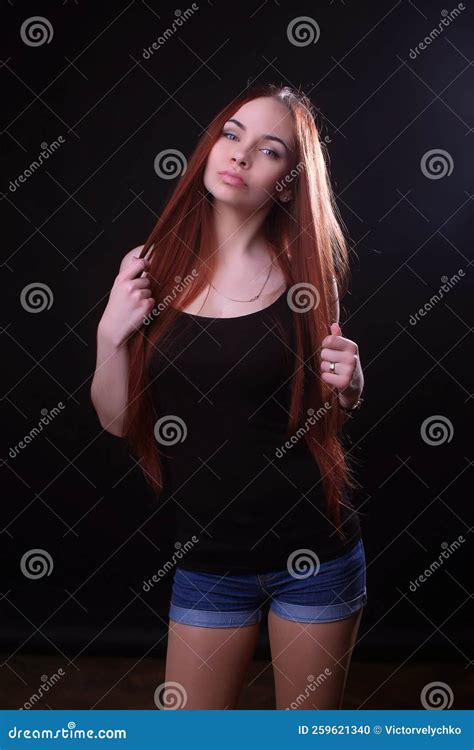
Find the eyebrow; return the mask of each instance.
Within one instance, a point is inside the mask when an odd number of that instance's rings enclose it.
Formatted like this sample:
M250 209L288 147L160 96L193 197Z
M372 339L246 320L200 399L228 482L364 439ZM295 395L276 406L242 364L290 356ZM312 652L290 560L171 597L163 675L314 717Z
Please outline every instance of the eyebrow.
M276 136L269 134L262 135L262 139L276 141L282 144L289 154L291 150L284 141L280 138ZM234 118L231 118L226 121L227 123L232 122L245 131L246 127L241 122Z

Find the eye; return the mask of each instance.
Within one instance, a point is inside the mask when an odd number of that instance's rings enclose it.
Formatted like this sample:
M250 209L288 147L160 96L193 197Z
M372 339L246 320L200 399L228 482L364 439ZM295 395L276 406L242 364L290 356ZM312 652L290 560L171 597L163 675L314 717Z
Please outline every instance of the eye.
M273 159L274 158L278 158L279 155L273 150L265 147L263 150L269 151L271 154Z
M279 158L279 154L272 149L265 147L262 150L263 151L271 152L267 155L271 156L269 157L275 159ZM237 137L232 132L223 130L221 134L222 136L226 138L228 136L233 136L232 140Z

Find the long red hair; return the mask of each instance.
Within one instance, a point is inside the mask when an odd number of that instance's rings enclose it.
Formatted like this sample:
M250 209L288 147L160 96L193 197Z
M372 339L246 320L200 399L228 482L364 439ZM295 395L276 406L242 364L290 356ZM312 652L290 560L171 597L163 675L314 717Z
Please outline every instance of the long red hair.
M149 257L151 288L156 305L141 327L128 340L129 362L128 403L124 420L123 435L140 464L146 479L158 497L163 489L163 467L158 444L154 434L154 425L159 417L150 396L148 366L153 349L169 330L178 312L171 303L179 296L189 305L213 279L216 245L212 220L212 197L205 188L203 178L207 158L225 123L243 104L257 97L270 96L285 104L292 114L296 147L296 175L291 181L293 200L285 205L276 200L265 219L262 231L294 297L292 306L295 329L295 368L292 383L287 438L295 435L304 440L320 469L328 517L339 530L341 521L340 503L344 501L344 487L359 487L352 475L339 434L346 418L339 405L336 389L321 380L319 353L322 339L330 334L330 324L337 320L333 278L335 277L340 296L347 290L349 274L348 249L341 226L342 222L334 199L314 111L310 100L301 92L286 86L263 84L248 89L218 113L200 139L140 254ZM306 300L310 303L303 315L297 307Z

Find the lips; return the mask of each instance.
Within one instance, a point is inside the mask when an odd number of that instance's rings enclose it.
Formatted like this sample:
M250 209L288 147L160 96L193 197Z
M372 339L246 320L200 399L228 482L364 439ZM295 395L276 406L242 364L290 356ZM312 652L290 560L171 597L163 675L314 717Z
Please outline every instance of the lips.
M238 186L244 186L245 183L242 177L236 173L228 171L223 171L218 173L226 183Z

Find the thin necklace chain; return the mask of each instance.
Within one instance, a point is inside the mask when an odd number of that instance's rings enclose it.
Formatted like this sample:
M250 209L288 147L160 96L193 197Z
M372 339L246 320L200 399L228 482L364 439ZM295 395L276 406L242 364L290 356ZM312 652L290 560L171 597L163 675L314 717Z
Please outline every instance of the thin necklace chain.
M212 286L216 291L227 299L232 301L241 302L245 303L254 301L260 297L264 288L267 283L270 276L272 270L273 264L271 264L268 272L267 277L260 291L257 295L253 297L249 300L236 300L232 298L228 297L222 293L209 281L211 287Z

